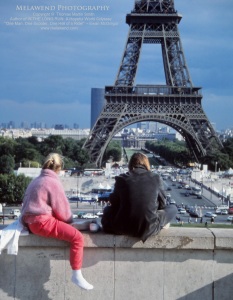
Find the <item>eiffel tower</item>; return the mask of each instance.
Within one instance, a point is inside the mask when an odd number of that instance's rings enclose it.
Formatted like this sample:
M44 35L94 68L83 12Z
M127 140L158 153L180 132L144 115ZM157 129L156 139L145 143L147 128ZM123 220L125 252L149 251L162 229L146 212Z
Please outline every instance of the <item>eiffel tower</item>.
M183 17L175 11L174 0L136 0L132 12L126 16L126 22L129 26L129 31L125 48L119 70L114 85L105 87L105 104L83 147L88 151L91 161L97 165L101 165L105 150L112 137L128 125L144 121L153 121L165 124L173 128L182 135L195 161L199 162L213 146L222 147L221 143L217 136L204 111L201 103L202 99L201 88L193 85L186 62L178 28L180 22ZM166 81L166 85L134 85L139 60L143 44L161 44L163 63Z

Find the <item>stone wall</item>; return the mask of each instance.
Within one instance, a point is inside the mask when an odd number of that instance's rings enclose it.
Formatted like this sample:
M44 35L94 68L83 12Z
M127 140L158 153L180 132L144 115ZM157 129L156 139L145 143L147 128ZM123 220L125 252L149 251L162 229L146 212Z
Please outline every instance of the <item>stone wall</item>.
M102 300L168 300L183 299L226 300L233 299L233 229L209 229L171 228L167 230L162 230L159 235L150 237L144 244L136 239L123 236L118 236L96 233L83 232L85 239L85 244L83 270L84 277L95 286L92 291L85 291L72 284L70 280L71 274L69 263L69 247L67 243L51 239L42 238L34 235L21 236L19 242L19 252L17 256L8 255L4 251L0 257L0 300L45 300L49 299L60 300L85 299Z

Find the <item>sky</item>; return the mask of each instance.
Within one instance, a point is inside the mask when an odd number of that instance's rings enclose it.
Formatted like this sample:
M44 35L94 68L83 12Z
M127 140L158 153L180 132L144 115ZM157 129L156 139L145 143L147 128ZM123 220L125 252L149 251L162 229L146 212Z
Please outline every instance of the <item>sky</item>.
M134 0L9 0L0 0L0 29L1 33L0 46L0 124L15 121L17 127L23 122L44 122L49 126L56 124L66 124L72 127L75 122L81 128L90 128L90 122L91 88L101 88L114 84L125 46L129 28L125 21L126 14L131 12L134 6ZM182 15L182 19L178 27L187 64L194 86L202 87L202 106L210 122L215 123L218 130L233 128L233 0L175 0L175 8ZM159 84L164 83L164 74L161 51L158 45L143 45L135 84ZM100 18L107 18L109 23L105 25L100 25ZM76 14L72 20L67 20L64 14ZM87 17L94 19L86 21ZM45 6L50 9L44 11Z

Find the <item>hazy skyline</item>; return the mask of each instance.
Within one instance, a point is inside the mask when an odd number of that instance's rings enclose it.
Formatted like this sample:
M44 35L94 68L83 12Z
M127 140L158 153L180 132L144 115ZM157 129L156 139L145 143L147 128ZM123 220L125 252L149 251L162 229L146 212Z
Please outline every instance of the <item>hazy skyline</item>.
M90 120L91 88L103 88L108 85L113 85L115 80L123 53L129 28L125 21L126 14L134 8L134 0L67 0L39 1L13 0L9 2L1 0L0 5L0 17L1 39L0 55L1 59L0 104L0 123L14 121L18 125L22 122L44 122L48 124L67 124L71 126L76 122L80 128L90 128ZM233 2L229 0L175 0L175 7L183 17L179 25L179 29L187 63L194 86L201 86L203 95L202 105L210 121L216 124L216 129L232 128L233 94L232 88L233 76L233 63L232 54L233 42L232 21ZM161 51L156 45L143 45L141 57L135 84L164 84L164 74ZM76 13L69 19L65 19L63 14ZM107 20L108 24L100 25L101 20ZM47 11L43 6L50 7ZM94 18L87 21L86 17Z

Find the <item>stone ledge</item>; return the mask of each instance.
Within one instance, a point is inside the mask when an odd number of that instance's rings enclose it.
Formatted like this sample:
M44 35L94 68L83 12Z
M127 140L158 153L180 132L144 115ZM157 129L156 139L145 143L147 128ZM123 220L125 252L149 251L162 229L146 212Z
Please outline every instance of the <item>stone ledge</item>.
M85 243L85 247L90 248L121 248L166 249L192 249L203 250L226 249L233 249L233 229L225 229L185 228L170 228L167 230L162 230L158 235L152 236L144 243L136 238L125 236L120 236L102 233L103 232L91 233L87 231L83 231ZM19 240L19 247L67 247L68 243L54 239L48 238L44 238L31 234L28 236L21 236Z
M101 232L95 233L83 231L85 243L83 266L83 275L95 286L94 290L86 292L78 288L70 282L71 271L69 261L69 244L55 239L44 238L31 234L27 236L20 236L19 243L19 252L17 256L8 255L6 250L0 257L1 273L5 275L0 277L0 299L8 300L21 299L85 299L93 300L100 299L104 300L139 299L149 300L154 299L166 300L171 299L203 299L207 300L218 299L224 300L232 299L233 263L232 257L233 241L233 229L192 228L178 227L172 227L167 230L162 230L157 236L152 236L144 243L135 238L105 234Z
M211 230L215 238L215 249L233 249L233 229L217 229L211 228Z

